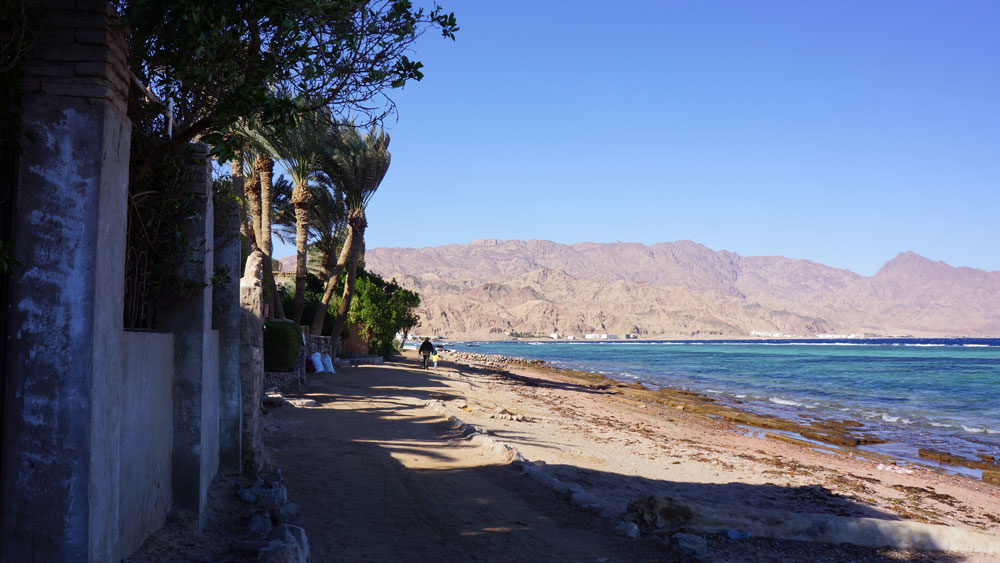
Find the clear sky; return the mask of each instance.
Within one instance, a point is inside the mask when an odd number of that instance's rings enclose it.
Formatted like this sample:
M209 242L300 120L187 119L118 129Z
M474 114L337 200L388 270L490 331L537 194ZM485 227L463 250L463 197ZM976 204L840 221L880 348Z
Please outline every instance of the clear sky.
M414 57L425 63L425 79L392 94L398 105L398 120L390 120L392 167L368 208L367 246L420 247L469 242L477 238L546 239L561 243L630 241L650 244L684 239L746 255L777 255L808 259L868 275L906 249L954 265L1000 271L1000 2L993 0L755 1L520 1L440 0L458 18L461 30L455 43L428 32L418 43Z

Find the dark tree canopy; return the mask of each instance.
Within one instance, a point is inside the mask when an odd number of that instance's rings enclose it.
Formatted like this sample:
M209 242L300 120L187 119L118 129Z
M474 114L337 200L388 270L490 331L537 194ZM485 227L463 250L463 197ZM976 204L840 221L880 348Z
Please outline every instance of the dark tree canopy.
M429 27L437 27L445 37L453 38L458 28L454 15L436 6L430 10L415 7L407 0L170 0L121 0L117 7L129 33L130 67L140 80L158 93L161 100L171 99L178 130L150 157L154 159L196 137L212 145L216 155L227 159L240 142L231 127L239 121L279 131L293 125L301 114L325 106L340 114L360 114L378 120L394 108L385 91L422 78L422 64L406 57L414 41Z

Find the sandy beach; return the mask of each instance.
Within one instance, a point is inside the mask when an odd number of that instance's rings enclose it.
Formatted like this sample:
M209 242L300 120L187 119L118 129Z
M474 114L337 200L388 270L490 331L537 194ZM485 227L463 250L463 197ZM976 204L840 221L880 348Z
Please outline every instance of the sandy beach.
M267 416L265 444L272 462L285 470L289 496L301 503L314 561L473 560L666 561L677 559L655 535L632 540L613 531L632 500L660 494L749 511L761 510L912 521L1000 534L1000 487L926 468L893 465L891 460L860 458L847 447L838 450L808 447L701 414L638 399L622 388L589 382L581 376L528 366L500 369L457 362L445 355L437 371L419 369L412 351L402 360L385 365L341 368L336 375L317 375L299 393L287 395L292 407L273 410ZM996 556L856 547L754 537L734 540L719 534L703 534L711 561L841 561L924 560L947 561L998 561ZM551 482L571 485L591 507L539 484L516 459L525 459ZM484 432L485 440L473 441L453 419Z

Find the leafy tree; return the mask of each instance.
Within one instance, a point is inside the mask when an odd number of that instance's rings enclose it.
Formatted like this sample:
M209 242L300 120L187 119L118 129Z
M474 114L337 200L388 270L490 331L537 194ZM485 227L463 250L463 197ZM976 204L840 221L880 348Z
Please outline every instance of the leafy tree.
M409 0L260 0L252 2L233 0L116 0L116 7L128 31L130 70L164 100L169 99L178 125L176 134L147 155L136 174L143 175L157 159L197 137L213 146L214 154L227 161L243 144L233 125L247 119L251 128L261 127L280 132L296 123L300 117L325 106L340 114L361 114L377 120L395 109L385 91L422 78L422 64L405 56L416 39L429 27L437 27L445 37L452 38L458 29L454 15L436 6L431 10L415 8Z
M370 131L362 135L351 121L339 125L335 130L337 134L331 137L332 151L325 156L320 168L341 191L348 211L347 215L348 233L337 263L321 298L322 308L326 307L332 297L334 287L343 270L347 267L347 279L345 283L333 334L339 334L345 324L350 307L358 263L364 251L364 233L367 226L365 211L368 203L385 176L391 161L391 156L388 150L389 136L373 126ZM324 318L317 314L311 326L311 334L322 334Z
M412 328L415 315L414 310L420 303L419 296L414 292L401 288L394 279L388 282L376 274L368 273L361 269L356 280L355 298L352 302L349 314L349 321L358 325L364 338L373 352L387 358L395 351L395 335L408 326Z

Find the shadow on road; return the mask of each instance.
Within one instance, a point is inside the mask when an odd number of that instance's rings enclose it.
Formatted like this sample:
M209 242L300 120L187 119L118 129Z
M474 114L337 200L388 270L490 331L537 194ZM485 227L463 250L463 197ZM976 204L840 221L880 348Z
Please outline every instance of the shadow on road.
M612 533L617 519L602 518L570 505L567 500L523 475L517 467L501 463L500 457L466 441L463 432L441 417L424 410L427 401L459 398L440 375L405 361L388 365L342 369L337 375L319 376L300 392L287 397L312 399L323 408L282 407L267 414L265 444L273 463L284 469L290 498L302 506L313 561L680 561L658 538L631 540ZM816 486L792 487L769 485L678 483L586 469L570 465L551 465L546 468L553 477L583 486L612 483L635 498L656 494L756 508L798 507L803 512L888 519L898 518ZM710 561L899 561L899 554L843 544L831 545L755 538L732 540L722 535L708 535ZM932 560L946 562L961 560L937 553ZM578 392L600 392L583 386L574 386Z

